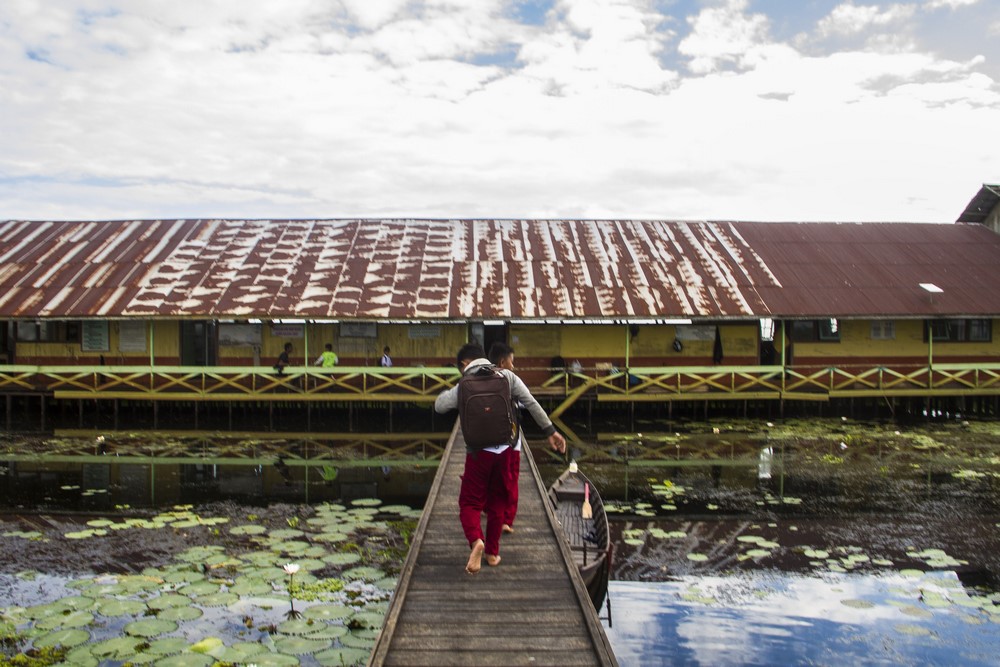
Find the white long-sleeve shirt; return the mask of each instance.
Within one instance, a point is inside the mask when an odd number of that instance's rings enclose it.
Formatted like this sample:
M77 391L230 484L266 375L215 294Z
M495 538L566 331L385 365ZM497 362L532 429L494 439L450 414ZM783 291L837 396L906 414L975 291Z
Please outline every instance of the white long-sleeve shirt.
M523 381L514 373L506 369L497 369L506 377L510 385L511 396L514 401L519 401L528 411L542 430L547 437L557 431L545 411L533 396ZM444 391L436 398L434 406L436 412L445 413L458 408L458 385ZM464 370L463 374L475 373L480 367L493 365L488 359L482 358L470 362ZM494 447L487 447L482 450L494 453L501 453L511 445L505 444ZM515 442L515 449L520 450L520 436Z

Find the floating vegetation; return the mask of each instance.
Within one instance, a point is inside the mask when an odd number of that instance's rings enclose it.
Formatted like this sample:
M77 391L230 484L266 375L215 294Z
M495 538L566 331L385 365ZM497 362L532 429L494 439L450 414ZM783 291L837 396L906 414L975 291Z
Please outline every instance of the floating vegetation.
M870 609L875 607L875 604L867 600L855 599L845 599L841 600L841 604L855 609Z
M302 655L321 665L364 664L381 624L405 550L393 545L414 531L416 511L401 505L383 506L377 499L358 499L349 510L341 505L319 505L312 516L284 518L276 529L256 517L229 528L225 544L196 545L176 552L167 563L145 567L141 574L101 574L66 582L66 588L76 594L26 608L0 607L0 626L23 638L25 651L62 647L67 665L95 665L113 663L198 666L215 664L298 665ZM203 531L209 540L230 517L206 516L189 506L176 506L149 519L92 518L85 530L65 531L62 538L98 540L125 530ZM197 623L220 629L223 633L191 643L186 637L198 636ZM28 539L45 539L44 533L33 531ZM391 517L393 528L374 517Z

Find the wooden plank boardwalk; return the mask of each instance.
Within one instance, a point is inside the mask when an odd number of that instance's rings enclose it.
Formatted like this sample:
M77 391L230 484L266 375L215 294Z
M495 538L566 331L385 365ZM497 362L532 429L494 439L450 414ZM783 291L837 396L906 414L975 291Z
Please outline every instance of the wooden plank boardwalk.
M501 547L502 563L496 568L484 564L479 575L468 575L464 569L469 551L458 518L458 497L465 456L465 444L457 424L430 492L382 629L368 664L374 666L522 665L526 666L567 665L617 666L617 662L547 500L546 491L527 446L523 446L516 533L503 536Z

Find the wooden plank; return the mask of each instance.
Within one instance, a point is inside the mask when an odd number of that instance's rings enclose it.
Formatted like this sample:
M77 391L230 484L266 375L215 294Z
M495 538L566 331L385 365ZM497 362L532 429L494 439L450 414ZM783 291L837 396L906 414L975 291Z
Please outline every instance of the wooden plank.
M396 651L390 658L379 664L389 667L468 667L472 665L484 667L508 667L512 665L528 665L540 667L564 667L569 664L578 667L596 666L603 664L591 653L580 651L558 651L533 653L510 649L494 652L484 652L474 648L463 650L456 649L449 652L432 651Z
M500 567L483 566L482 572L470 577L464 570L469 550L458 519L457 499L465 456L464 447L456 424L416 532L385 622L368 665L604 665L617 665L568 547L558 527L529 450L522 454L521 494L515 534L503 536Z

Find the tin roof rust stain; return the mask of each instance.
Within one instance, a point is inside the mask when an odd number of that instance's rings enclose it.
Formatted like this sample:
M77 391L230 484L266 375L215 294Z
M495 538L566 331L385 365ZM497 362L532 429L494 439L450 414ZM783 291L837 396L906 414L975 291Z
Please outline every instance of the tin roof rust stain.
M389 318L557 318L676 317L707 318L1000 315L1000 237L978 224L689 222L616 220L193 220L49 222L0 221L0 316L9 318L60 317ZM931 281L945 291L931 297L918 284Z

